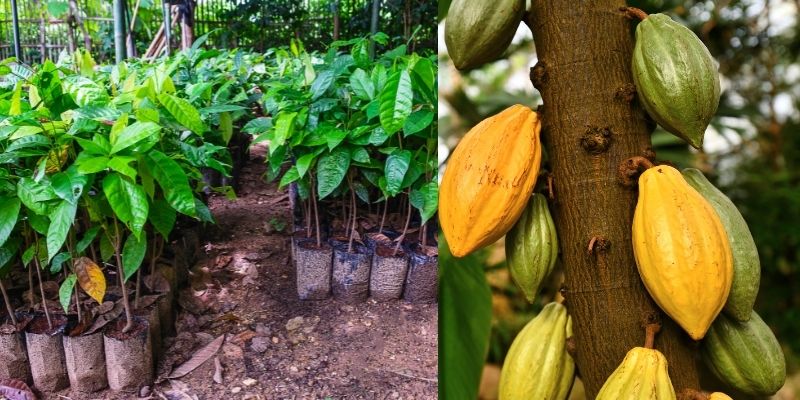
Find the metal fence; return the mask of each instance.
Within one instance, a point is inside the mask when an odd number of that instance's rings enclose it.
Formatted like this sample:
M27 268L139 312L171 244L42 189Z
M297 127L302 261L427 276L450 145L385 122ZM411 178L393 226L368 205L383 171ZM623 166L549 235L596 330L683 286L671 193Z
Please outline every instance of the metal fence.
M198 37L210 32L208 45L220 48L242 47L262 51L270 47L286 45L292 37L302 39L308 49L321 49L333 40L336 32L342 39L369 33L369 16L373 0L308 0L286 1L222 0L197 0L194 12L194 36ZM114 51L112 1L102 0L63 0L55 2L70 6L71 11L59 14L48 8L54 2L46 0L17 0L18 8L22 61L27 63L40 62L45 59L57 59L61 51L88 47L99 61L112 60ZM143 54L162 24L161 0L127 0L128 6L127 21L135 20L134 41L137 55ZM409 36L408 28L404 29L403 4L408 14L411 8L428 0L384 0L379 15L379 30L398 36ZM13 56L13 38L10 0L0 0L0 58ZM424 46L433 48L436 43L435 24L433 19L429 22L413 21L423 25ZM178 26L173 28L173 48L177 45L180 35ZM148 8L137 8L137 4L146 4ZM282 7L279 11L270 7Z

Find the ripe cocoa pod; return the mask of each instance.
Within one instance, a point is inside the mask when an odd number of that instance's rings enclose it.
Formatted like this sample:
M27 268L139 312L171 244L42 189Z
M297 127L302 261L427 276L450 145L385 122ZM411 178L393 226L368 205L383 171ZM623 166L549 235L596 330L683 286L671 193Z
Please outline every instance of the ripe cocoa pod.
M668 363L663 354L657 350L640 347L635 347L629 351L620 365L607 380L597 395L596 400L636 400L640 399L659 400L676 400L676 395L668 373Z
M546 198L541 194L536 193L530 200L527 207L512 228L506 235L505 243L506 259L510 274L513 280L523 293L528 301L532 303L543 280L549 276L555 265L558 253L558 244L556 230L548 206Z
M638 24L632 65L634 81L637 88L638 97L649 115L667 131L685 140L695 148L701 147L705 131L719 104L720 92L720 82L716 64L706 47L692 31L663 14L652 14Z
M732 253L734 273L731 290L723 310L730 316L740 321L746 321L750 318L759 288L761 268L757 248L746 222L731 200L709 182L707 178L697 169L687 168L682 171L684 177L689 185L696 189L711 205L715 210L725 228Z
M542 311L523 328L514 340L506 356L501 374L499 386L499 400L539 399L560 400L566 399L574 381L575 363L566 350L566 339L572 336L572 321L563 305L554 302L545 306Z
M778 341L770 329L757 314L753 311L748 322L740 322L728 317L724 314L720 315L712 326L702 344L701 353L706 365L723 382L743 393L755 396L766 396L774 394L782 387L786 378L786 367L784 355Z
M445 23L445 41L448 52L456 67L460 70L472 69L499 58L506 50L513 39L525 10L525 0L495 0L491 1L477 0L452 0Z
M640 176L638 202L634 213L632 238L635 258L642 281L655 302L695 340L702 339L709 327L724 305L729 293L733 276L732 255L725 230L712 206L697 191L687 184L679 171L669 166L660 165L648 169Z
M497 241L512 227L523 211L536 181L541 161L540 126L538 115L529 108L521 105L514 105L496 115L484 120L470 130L457 146L449 160L441 182L439 210L441 227L451 251L455 257L462 257L477 249Z
M723 393L719 392L714 392L709 395L708 400L733 400L731 397Z

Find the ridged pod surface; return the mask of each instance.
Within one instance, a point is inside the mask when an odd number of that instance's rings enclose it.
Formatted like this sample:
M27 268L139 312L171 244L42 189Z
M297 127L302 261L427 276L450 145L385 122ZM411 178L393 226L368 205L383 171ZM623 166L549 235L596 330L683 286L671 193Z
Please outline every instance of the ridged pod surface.
M668 363L663 354L657 350L637 346L629 351L620 365L607 380L597 395L596 400L676 400L676 395L668 373Z
M546 199L542 194L536 193L531 198L526 208L513 227L506 235L505 243L506 259L510 274L513 280L523 293L528 301L532 303L542 282L550 275L556 262L558 254L558 242L555 226Z
M708 400L733 400L731 397L723 393L719 392L714 392L709 395Z
M734 275L731 290L723 310L730 316L740 321L746 321L750 318L759 288L761 268L757 248L746 222L737 208L729 198L718 189L697 169L687 168L682 173L688 184L694 188L712 205L726 230L733 258Z
M499 387L499 400L539 399L558 400L566 399L573 384L575 367L574 361L566 349L566 339L572 336L572 321L565 307L558 303L550 303L544 307L542 311L523 328L514 340L508 352L503 366Z
M725 230L712 206L694 189L686 182L678 170L669 166L660 165L648 169L640 176L638 202L634 213L632 238L635 258L642 281L655 302L695 340L702 339L711 324L724 306L730 290L733 276L732 255Z
M704 361L711 371L723 382L735 389L749 395L760 396L772 395L782 387L786 378L786 367L784 355L778 341L771 330L756 313L753 312L748 322L740 322L730 318L723 314L715 321L702 344L701 351Z
M667 131L685 140L695 148L701 147L705 130L718 107L720 95L720 82L716 64L707 48L692 31L663 14L652 14L637 25L632 68L639 99L651 117Z
M541 158L541 145L539 140L540 122L538 115L526 106L514 105L499 113L484 120L470 130L462 139L450 157L441 182L439 210L441 226L452 254L457 257L462 257L479 248L495 242L510 230L525 208L538 175Z
M518 28L525 10L525 0L452 0L445 23L445 42L447 46L448 52L456 67L461 70L475 68L498 58L505 52L512 40Z

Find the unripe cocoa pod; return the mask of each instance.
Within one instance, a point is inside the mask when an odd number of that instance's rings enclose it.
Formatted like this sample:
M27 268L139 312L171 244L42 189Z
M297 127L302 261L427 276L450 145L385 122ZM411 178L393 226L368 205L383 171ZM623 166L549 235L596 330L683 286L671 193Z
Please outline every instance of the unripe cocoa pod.
M498 58L505 52L514 36L520 23L525 10L525 0L452 0L445 23L445 41L449 55L458 69L462 70L475 68Z
M640 177L638 200L633 219L633 245L636 262L642 281L655 302L695 340L702 339L709 327L723 307L729 294L733 277L732 255L725 230L713 207L694 189L690 186L676 169L664 164L647 169Z
M495 242L510 230L525 208L538 175L541 158L541 145L539 141L540 123L537 113L522 105L514 105L498 114L484 120L470 130L457 146L449 160L441 182L439 212L441 227L454 257L462 257L479 248Z
M715 210L725 228L732 253L734 273L731 290L723 310L730 316L740 321L746 321L750 318L759 288L761 268L757 248L746 222L731 200L709 182L707 178L697 169L687 168L682 173L688 184L697 190L711 205Z
M636 29L636 42L634 50L632 68L639 99L650 116L667 131L685 140L695 148L701 148L705 131L719 104L720 92L720 82L716 64L706 47L692 31L663 14L652 14L639 23Z
M528 301L532 303L542 282L549 276L555 265L558 254L558 244L556 230L548 206L546 198L541 194L536 193L531 198L528 205L513 227L506 235L505 243L506 259L510 274L513 280L523 293Z
M676 395L668 373L668 363L663 354L657 350L637 346L629 351L620 365L607 380L597 395L596 400L638 400L642 399L657 400L676 400Z
M723 393L719 392L714 392L709 395L708 400L733 400L731 397Z
M541 399L556 400L566 399L574 381L575 360L567 353L566 341L572 334L572 321L563 305L554 302L545 306L540 313L523 328L514 340L506 356L499 385L499 400Z
M766 396L774 394L783 386L786 378L786 367L784 355L778 341L770 329L757 314L753 311L748 322L737 321L722 314L714 322L702 344L701 353L706 365L722 382L743 393L755 396Z

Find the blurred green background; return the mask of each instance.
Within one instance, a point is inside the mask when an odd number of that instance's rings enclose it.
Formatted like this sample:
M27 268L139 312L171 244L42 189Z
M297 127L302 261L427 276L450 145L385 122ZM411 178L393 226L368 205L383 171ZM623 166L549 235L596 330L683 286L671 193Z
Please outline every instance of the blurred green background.
M731 1L628 1L629 6L639 7L649 13L662 12L692 29L707 46L719 64L723 91L719 109L708 130L702 151L696 151L659 128L652 137L658 160L674 162L677 166L699 168L734 201L746 219L758 246L762 267L762 279L756 309L773 330L783 346L790 374L786 385L774 399L800 399L800 111L800 26L797 21L800 0ZM449 1L440 1L439 48L439 153L441 169L445 168L448 155L469 128L484 118L512 104L521 103L535 108L542 101L528 79L530 69L536 62L536 54L530 31L525 24L521 26L506 58L465 74L458 73L448 58L443 38L443 29ZM480 389L480 398L495 399L500 366L511 342L521 327L558 294L562 274L556 273L533 305L529 305L511 281L505 267L502 242L459 261L457 268L448 254L441 254L442 282L442 337L454 323L448 322L453 313L447 307L468 307L464 304L451 304L447 297L450 290L459 290L447 284L448 276L481 269L488 281L488 291L482 282L476 283L474 301L479 305L481 296L491 297L491 317L486 309L485 320L491 320L491 334ZM482 318L476 311L470 318L479 326ZM580 389L574 398L583 398Z

